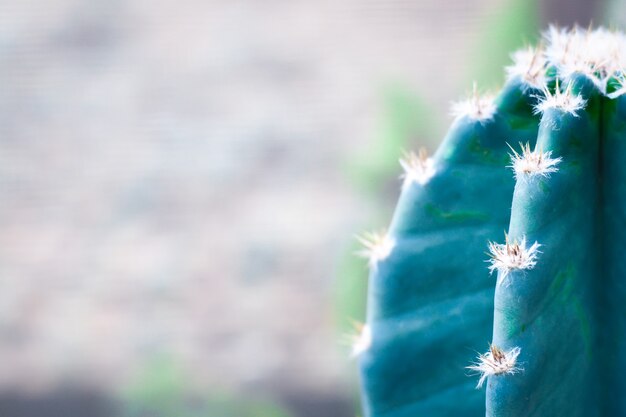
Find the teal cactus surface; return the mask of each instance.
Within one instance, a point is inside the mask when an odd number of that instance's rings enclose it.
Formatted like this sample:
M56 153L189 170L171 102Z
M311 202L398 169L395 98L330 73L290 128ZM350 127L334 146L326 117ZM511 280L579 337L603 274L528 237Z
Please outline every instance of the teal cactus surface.
M528 48L513 55L514 64L507 69L508 81L495 99L475 93L453 107L454 123L434 156L409 154L401 163L405 173L400 198L388 232L363 237L370 270L367 321L353 351L359 362L364 413L366 417L469 416L515 417L592 416L626 416L626 258L626 157L626 36L603 29L591 30L550 28L545 35L544 48Z

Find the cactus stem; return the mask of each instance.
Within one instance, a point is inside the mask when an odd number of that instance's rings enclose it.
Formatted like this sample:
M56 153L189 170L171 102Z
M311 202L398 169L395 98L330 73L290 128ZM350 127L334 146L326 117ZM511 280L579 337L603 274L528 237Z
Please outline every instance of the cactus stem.
M358 241L365 247L360 251L356 253L365 258L369 259L369 265L371 268L375 268L379 262L388 257L392 251L395 245L395 242L384 230L380 232L369 232L357 237Z
M425 149L421 148L418 154L411 152L406 152L400 162L400 164L404 170L404 174L400 178L404 179L403 188L405 188L414 182L422 185L426 184L431 177L435 174L434 162L432 158L429 158Z
M453 103L451 112L454 117L468 117L473 120L480 121L487 121L492 119L496 111L496 107L494 101L494 97L491 95L480 95L478 92L476 83L474 83L472 93L469 98Z
M516 180L523 179L539 175L540 176L549 177L550 174L558 171L557 165L562 161L562 158L551 158L552 152L550 151L544 153L541 149L531 151L529 142L524 145L520 142L521 152L520 154L509 145L512 152L510 155L512 164L510 166L514 171Z
M553 94L545 85L543 91L545 96L540 99L534 110L536 114L544 113L547 109L554 108L578 117L577 111L584 109L586 102L579 94L574 95L572 92L572 85L571 81L563 92L557 79L555 91Z
M487 378L492 375L513 374L523 370L516 365L517 359L521 351L520 347L515 347L506 352L502 350L494 344L491 344L488 352L478 355L477 362L467 367L467 369L478 372L480 377L476 387L477 389L481 388Z
M505 233L505 243L501 244L490 242L488 243L490 259L486 261L490 263L489 269L491 274L497 270L499 274L497 285L501 285L510 272L514 270L528 270L533 268L536 264L537 257L539 252L538 249L541 245L536 242L528 248L526 246L526 239L524 236L519 243L515 239L512 243Z

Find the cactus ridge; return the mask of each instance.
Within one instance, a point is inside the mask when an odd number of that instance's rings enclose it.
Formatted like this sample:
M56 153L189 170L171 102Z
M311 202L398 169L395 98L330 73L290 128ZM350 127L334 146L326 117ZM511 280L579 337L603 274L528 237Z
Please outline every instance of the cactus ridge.
M434 156L408 154L401 163L405 172L401 194L390 226L378 250L368 249L371 268L368 295L367 332L358 349L364 413L367 417L452 416L534 417L573 416L626 416L626 332L626 261L621 259L626 251L626 76L626 36L617 30L550 27L544 34L543 46L526 48L513 54L513 64L506 68L507 82L496 98L479 94L476 85L468 98L453 105L454 122ZM488 352L476 354L488 343Z

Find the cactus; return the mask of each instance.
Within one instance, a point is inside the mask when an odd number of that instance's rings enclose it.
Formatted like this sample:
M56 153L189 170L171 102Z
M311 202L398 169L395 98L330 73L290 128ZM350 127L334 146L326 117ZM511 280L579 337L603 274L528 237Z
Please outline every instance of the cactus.
M606 30L559 29L552 26L544 35L544 46L515 52L505 86L496 98L479 95L475 89L468 99L453 105L454 123L434 156L409 154L401 163L405 172L401 195L388 232L363 237L370 268L367 321L352 350L359 360L364 413L367 417L464 416L626 416L626 398L621 394L626 385L626 313L626 262L621 259L626 247L626 90L626 35Z

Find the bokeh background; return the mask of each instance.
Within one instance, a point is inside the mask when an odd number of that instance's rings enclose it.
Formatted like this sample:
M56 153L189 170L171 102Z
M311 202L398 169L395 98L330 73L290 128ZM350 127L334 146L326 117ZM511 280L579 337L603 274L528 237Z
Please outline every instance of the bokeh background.
M366 262L355 257L354 233L385 226L399 192L397 160L403 150L436 147L449 122L448 103L468 92L474 79L482 89L498 89L511 50L537 40L537 31L552 22L587 26L590 21L624 27L626 8L615 0L553 0L0 0L0 416L5 417L351 417L359 414L356 372L344 337L363 316L367 276Z

